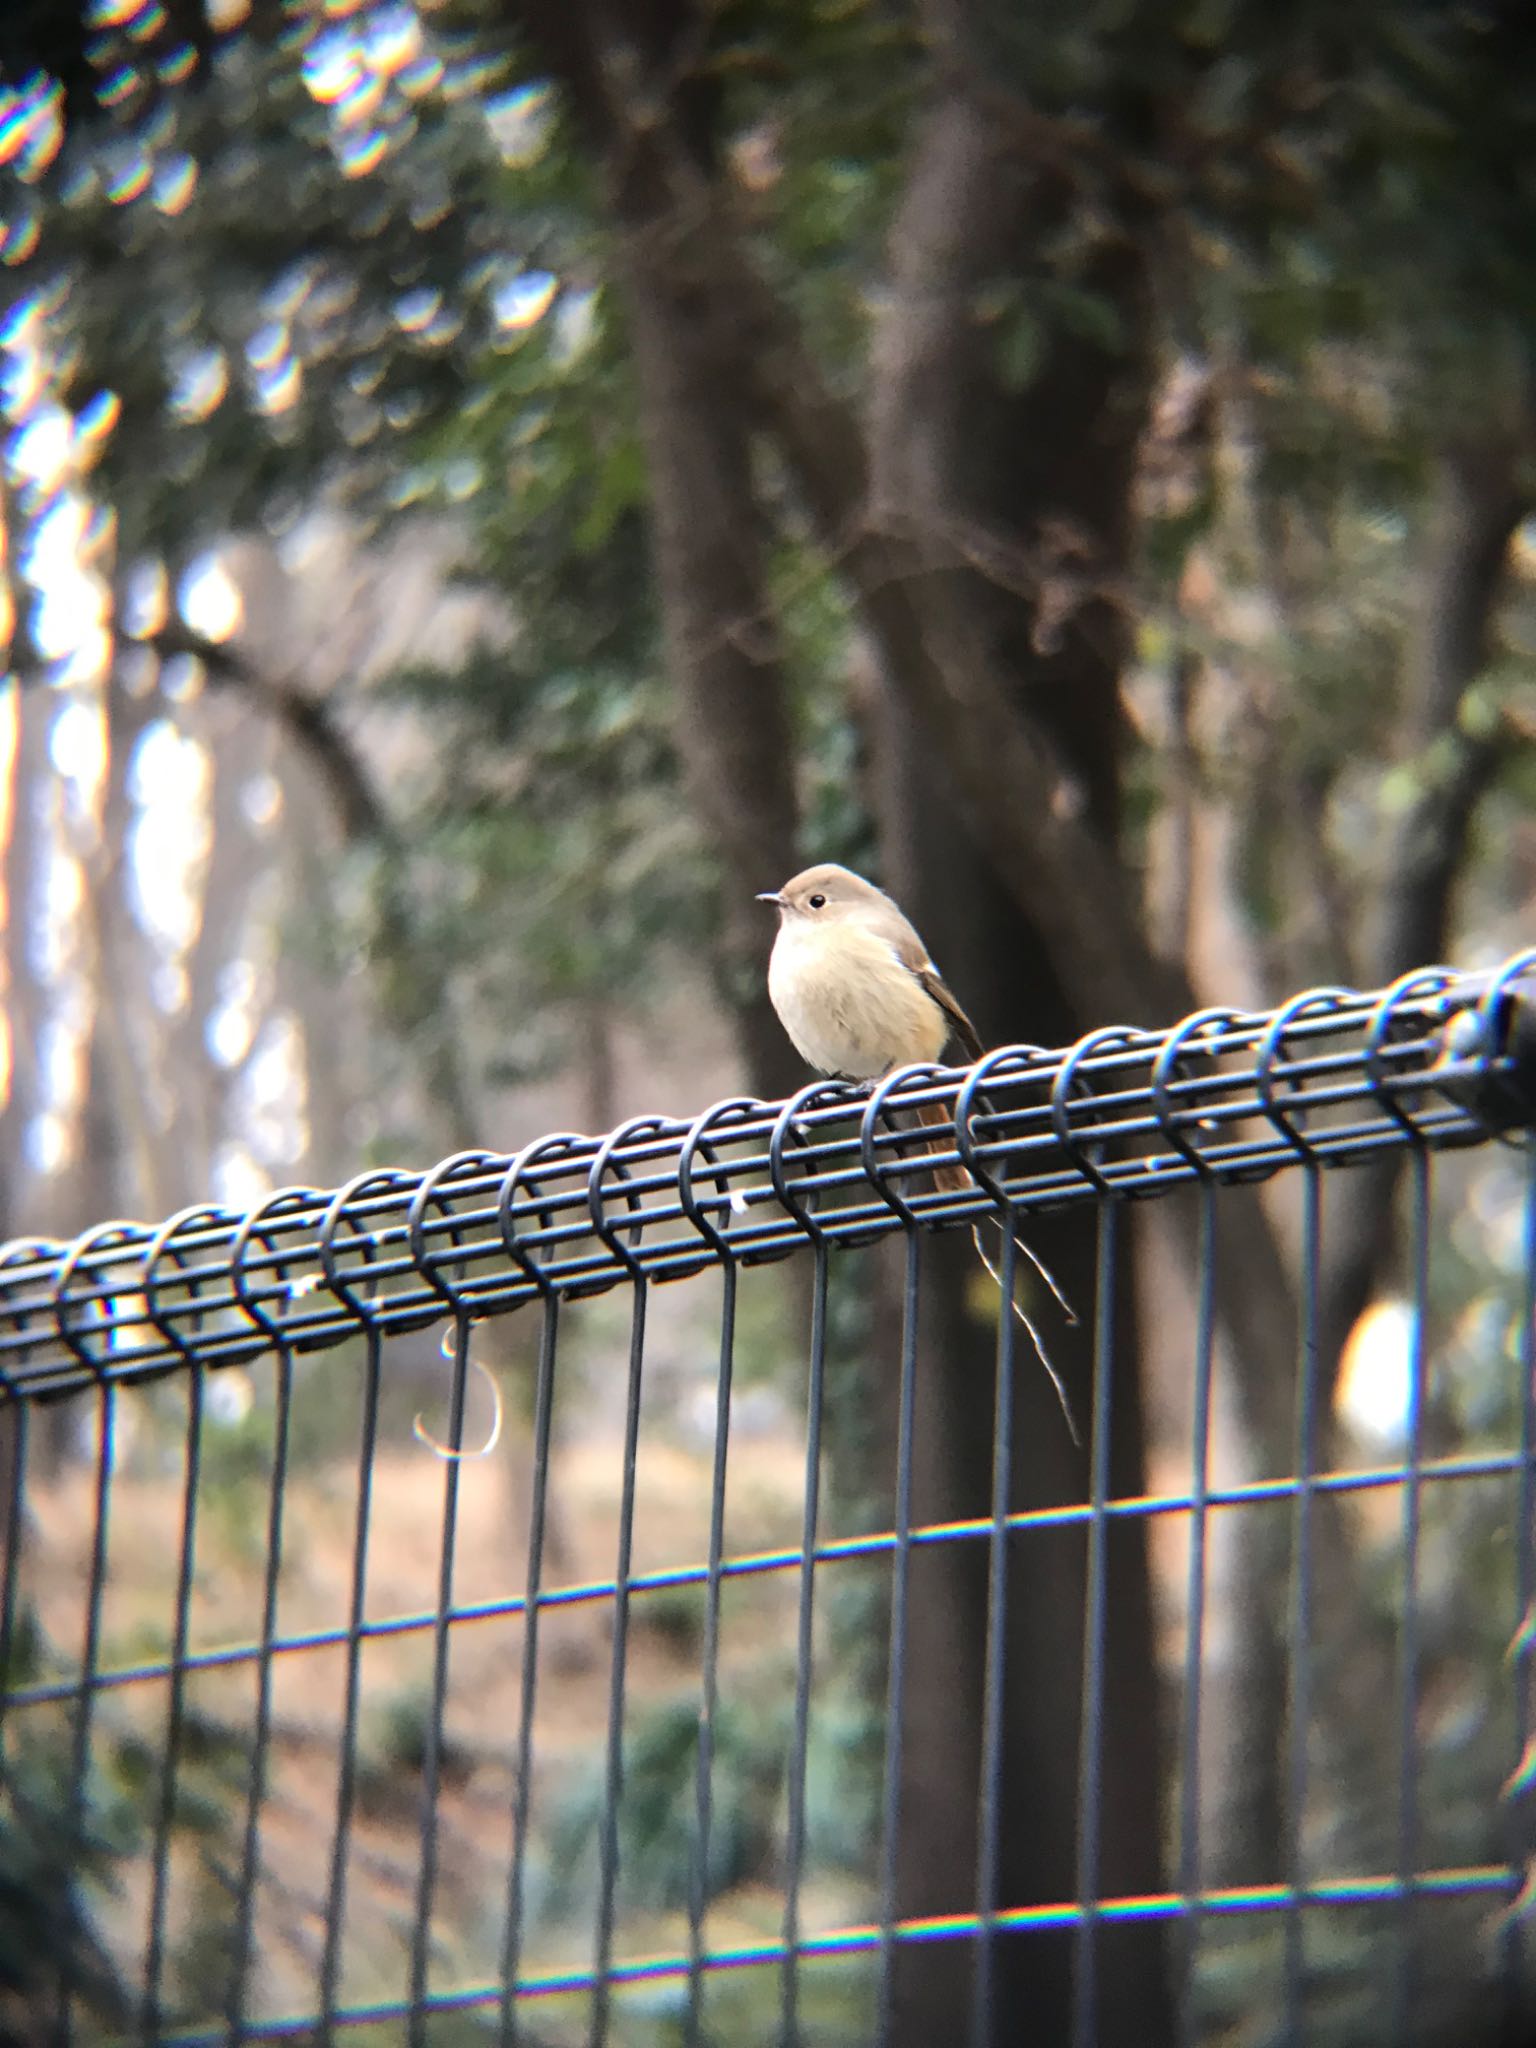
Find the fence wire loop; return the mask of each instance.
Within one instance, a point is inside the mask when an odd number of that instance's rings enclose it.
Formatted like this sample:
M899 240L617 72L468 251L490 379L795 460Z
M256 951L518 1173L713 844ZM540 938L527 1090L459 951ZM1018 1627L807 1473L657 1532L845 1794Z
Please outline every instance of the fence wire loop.
M1354 991L1326 986L1299 994L1276 1011L1255 1054L1255 1081L1259 1101L1265 1117L1301 1163L1312 1166L1321 1162L1317 1146L1278 1099L1279 1088L1288 1078L1302 1105L1303 1116L1308 1106L1294 1078L1276 1074L1277 1064L1285 1061L1287 1035L1298 1023L1336 1011L1341 1005L1359 1000Z
M449 1205L453 1181L481 1173L500 1156L481 1149L467 1149L446 1159L424 1177L409 1206L406 1222L406 1238L414 1266L440 1296L449 1312L455 1316L471 1314L462 1277L451 1280L443 1269L447 1265L462 1264L462 1232L466 1224ZM435 1208L446 1224L447 1248L434 1251L427 1238L429 1213Z
M274 1191L243 1216L232 1240L229 1254L231 1287L238 1307L254 1327L275 1344L281 1344L286 1336L283 1324L266 1310L265 1298L287 1303L292 1298L275 1227L284 1214L311 1212L324 1198L318 1191L305 1187L291 1187ZM275 1275L264 1290L259 1287L247 1269L247 1258L253 1242L260 1244Z
M375 1192L384 1193L417 1187L416 1178L398 1168L367 1169L339 1190L329 1207L316 1233L319 1264L326 1288L365 1331L380 1326L380 1297L365 1298L342 1272L340 1261L350 1244L356 1244L365 1252L379 1241L361 1228L356 1212L364 1197ZM353 1237L338 1243L338 1235L344 1225Z
M1405 1004L1423 997L1437 995L1455 980L1454 971L1441 967L1413 971L1398 978L1384 993L1367 1023L1364 1042L1364 1065L1382 1107L1416 1148L1426 1141L1420 1122L1404 1104L1388 1070L1386 1051Z
M786 1101L776 1118L769 1143L769 1179L781 1206L813 1243L823 1241L826 1233L813 1208L793 1192L785 1154L804 1151L812 1163L805 1179L812 1189L817 1185L816 1161L798 1119L818 1107L849 1104L860 1099L865 1091L855 1084L833 1080L810 1083Z
M739 1096L724 1099L703 1112L690 1127L680 1149L677 1169L679 1202L688 1221L716 1254L730 1258L737 1250L710 1214L711 1207L730 1213L730 1170L722 1166L710 1139L717 1129L722 1140L728 1140L730 1124L752 1121L762 1115L764 1105L754 1097ZM696 1164L701 1157L706 1161L717 1191L713 1201L700 1197L695 1185Z
M1086 1132L1074 1126L1070 1112L1073 1103L1098 1103L1098 1093L1081 1071L1085 1063L1101 1053L1138 1042L1142 1034L1128 1027L1106 1025L1084 1035L1069 1049L1053 1081L1050 1099L1051 1122L1059 1143L1096 1194L1106 1199L1119 1199L1120 1192L1105 1175L1093 1154L1104 1155L1104 1142L1094 1145Z
M914 1133L893 1119L900 1096L927 1089L947 1071L939 1064L915 1063L898 1067L877 1082L869 1096L860 1120L859 1142L861 1167L866 1177L890 1209L906 1225L934 1227L933 1215L916 1210L896 1182L905 1173L909 1178L919 1154L908 1149ZM879 1138L882 1131L894 1138L887 1158L880 1157Z
M1448 1018L1440 1034L1441 1054L1432 1071L1443 1094L1477 1116L1489 1132L1527 1150L1529 1127L1536 1118L1536 947L1517 954L1487 980L1487 987L1469 996L1465 983L1453 983L1443 999Z
M634 1173L622 1154L622 1147L636 1140L661 1134L669 1128L669 1120L653 1115L634 1118L616 1128L599 1147L588 1169L586 1194L593 1230L615 1259L634 1279L644 1277L644 1268L637 1251L643 1228L643 1206L631 1184ZM632 1220L618 1223L608 1214L602 1182L611 1170Z
M51 1329L55 1320L50 1311L50 1304L43 1298L16 1303L12 1298L7 1268L19 1268L25 1271L39 1261L58 1256L60 1248L55 1240L41 1238L23 1238L0 1248L0 1307L16 1323L23 1338L23 1360L31 1347L25 1343L27 1327L34 1317L47 1320ZM0 1369L0 1390L13 1399L22 1399L19 1383L14 1380L8 1366ZM37 1341L44 1341L41 1332Z
M1244 1020L1244 1012L1213 1006L1190 1015L1173 1030L1153 1061L1149 1083L1152 1105L1161 1137L1187 1162L1205 1184L1215 1180L1217 1171L1191 1133L1201 1128L1203 1120L1195 1099L1200 1085L1191 1079L1191 1102L1183 1109L1173 1101L1173 1086L1185 1079L1188 1059L1202 1050L1197 1041L1233 1028Z
M1028 1076L1043 1049L1037 1047L1013 1045L989 1053L969 1072L957 1095L954 1109L957 1149L966 1168L1004 1214L1013 1211L1014 1201L990 1163L982 1157L974 1127L978 1102L984 1115L988 1113L985 1091L990 1083Z
M57 1335L99 1388L107 1386L109 1359L99 1358L85 1341L86 1332L71 1319L71 1283L93 1252L120 1247L138 1250L152 1243L155 1233L133 1222L108 1222L84 1233L67 1252L60 1266L52 1296ZM108 1288L82 1297L78 1305L97 1310L96 1328L104 1331L107 1350L111 1351L115 1329L114 1292Z
M169 1258L177 1270L168 1284L187 1286L190 1298L184 1309L195 1330L201 1318L195 1279L188 1283L185 1270L187 1249L177 1244L176 1239L208 1222L237 1222L237 1215L214 1205L193 1205L170 1218L157 1232L145 1252L140 1289L145 1305L145 1319L190 1368L198 1368L200 1361L169 1306L161 1303L161 1289L167 1283L157 1270L162 1260Z
M509 1257L545 1301L557 1297L559 1290L541 1261L535 1256L524 1233L519 1230L516 1213L519 1193L530 1193L529 1208L537 1219L537 1230L548 1231L552 1226L551 1211L535 1169L546 1166L557 1169L587 1148L590 1141L576 1133L554 1133L525 1148L512 1161L501 1181L497 1199L497 1219L502 1243Z

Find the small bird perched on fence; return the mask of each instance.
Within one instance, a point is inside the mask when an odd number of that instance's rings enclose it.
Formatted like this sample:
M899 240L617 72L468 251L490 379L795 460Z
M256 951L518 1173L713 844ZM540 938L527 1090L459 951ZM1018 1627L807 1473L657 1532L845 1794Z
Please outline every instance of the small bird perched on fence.
M886 893L845 867L826 863L804 870L777 892L765 892L758 898L780 908L780 924L768 970L770 999L793 1044L810 1065L829 1076L856 1081L876 1080L903 1064L936 1063L952 1035L972 1060L983 1056L983 1047L972 1023L939 974L914 927ZM946 1190L970 1185L970 1176L957 1164L934 1168L935 1183ZM936 1104L917 1108L921 1122L948 1123Z
M777 891L762 892L758 899L778 907L780 922L767 973L770 999L793 1044L810 1065L829 1076L854 1081L874 1081L906 1064L936 1064L952 1036L972 1061L985 1051L971 1021L938 972L915 928L890 896L848 868L826 862L803 870ZM1053 1382L1075 1441L1078 1435L1065 1392L1032 1323L1015 1301L1013 1306ZM973 1181L964 1166L946 1161L933 1167L934 1184L944 1192L967 1188ZM1076 1320L1049 1271L1022 1240L1014 1238L1071 1320ZM913 1106L921 1123L948 1126L950 1119L938 1104ZM976 1252L1001 1289L1001 1280L973 1225Z

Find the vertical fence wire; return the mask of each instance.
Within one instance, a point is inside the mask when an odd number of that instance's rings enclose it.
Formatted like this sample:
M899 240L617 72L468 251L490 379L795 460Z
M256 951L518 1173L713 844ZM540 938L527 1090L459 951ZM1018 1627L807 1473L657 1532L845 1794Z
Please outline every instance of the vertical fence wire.
M254 1718L249 1783L236 1894L234 1947L225 2012L233 2045L246 2038L254 1948L255 1915L261 1865L261 1823L268 1791L272 1718L272 1677L283 1553L285 1496L289 1461L293 1374L293 1361L290 1349L279 1341L274 1352L274 1416Z
M1514 1726L1514 1773L1505 1790L1517 1800L1530 1746L1536 1739L1536 1672L1532 1666L1536 1648L1536 1144L1527 1136L1522 1271L1515 1309L1519 1338L1514 1348L1520 1376L1519 1410L1521 1454L1514 1561L1515 1621L1510 1661ZM1512 2040L1528 2015L1530 1989L1526 1975L1527 1942L1518 1844L1509 1901L1499 1932L1504 2025Z
M787 1771L787 1821L785 1849L782 1984L782 2048L799 2048L800 1904L806 1841L806 1797L813 1654L815 1552L819 1525L820 1475L827 1342L828 1254L825 1237L818 1235L814 1239L812 1322L808 1383L793 1725Z
M1082 1705L1077 1790L1076 1882L1078 1910L1074 1959L1073 2048L1094 2048L1099 2032L1099 1903L1102 1806L1102 1751L1107 1637L1108 1527L1106 1509L1110 1494L1111 1423L1118 1286L1119 1206L1111 1199L1099 1206L1093 1372L1090 1497L1081 1694Z
M107 1574L109 1522L115 1447L116 1389L103 1379L96 1388L97 1441L93 1528L86 1594L86 1608L65 1825L66 1863L84 1864L87 1788L102 1631L102 1613ZM57 2036L63 2048L74 2039L74 1987L70 1971L61 1972L57 2014Z
M599 1881L590 2048L601 2048L607 2038L611 1998L611 1978L621 1844L620 1826L624 1781L625 1708L638 1447L648 1288L643 1274L633 1280L630 1353L624 1429L607 1734L605 1792L599 1844Z
M1311 1702L1311 1608L1316 1496L1311 1481L1316 1468L1319 1396L1319 1302L1322 1244L1322 1171L1310 1155L1302 1161L1301 1320L1297 1386L1291 1569L1287 1629L1290 1663L1285 1744L1283 1837L1284 1876L1288 1891L1284 1916L1283 2039L1300 2039L1305 2009L1306 1930L1303 1907L1306 1882L1305 1826L1308 1796Z
M913 1438L921 1275L921 1232L909 1218L904 1224L901 1341L890 1622L889 1629L885 1740L881 1792L879 1901L881 1945L877 1986L876 2043L890 2038L894 2013L900 1825L912 1516Z
M1201 1746L1209 1504L1210 1450L1215 1337L1216 1193L1210 1181L1203 1181L1199 1193L1198 1271L1191 1423L1191 1475L1183 1679L1178 1848L1179 1888L1184 1909L1179 1976L1179 2038L1186 2048L1193 2048L1197 2035L1197 1969L1201 1929Z
M439 1544L438 1594L434 1612L431 1690L423 1744L420 1837L421 1853L411 1939L409 1983L411 2010L408 2038L412 2048L425 2048L428 2022L427 2004L433 1923L440 1854L440 1805L445 1718L451 1649L453 1594L462 1467L461 1458L472 1323L466 1311L459 1309L453 1320L451 1385Z
M1410 1153L1410 1193L1409 1254L1411 1281L1407 1401L1404 1430L1406 1474L1401 1493L1402 1597L1398 1650L1398 1759L1397 1872L1400 1886L1394 1995L1397 2038L1408 2040L1411 2034L1418 1993L1418 1931L1414 1883L1419 1863L1419 1744L1417 1722L1420 1703L1420 1569L1427 1327L1429 1311L1429 1254L1431 1163L1426 1149L1416 1146Z
M349 1603L345 1637L345 1659L339 1737L338 1776L320 1972L320 2041L329 2048L337 2022L345 1926L351 1834L356 1801L358 1761L358 1725L362 1694L362 1670L374 1480L378 1442L382 1342L376 1327L370 1323L366 1332Z
M533 1430L533 1466L524 1600L522 1665L513 1798L512 1836L501 1965L498 2032L501 2048L514 2048L521 2031L517 1990L523 1950L529 1828L531 1823L535 1712L537 1701L539 1629L546 1533L555 1364L560 1311L559 1297L550 1293L544 1298L536 1378Z
M153 1832L151 1886L141 2017L142 2038L152 2047L159 2030L168 1896L171 1873L170 1845L176 1805L176 1782L182 1744L190 1615L194 1575L197 1514L200 1492L204 1379L203 1367L193 1358L187 1359L186 1416L179 1546L171 1639L169 1693L165 1732L161 1748L160 1784Z
M987 2048L994 2037L997 1913L1000 1901L1001 1795L1007 1643L1006 1616L1013 1435L1015 1316L1005 1308L998 1318L994 1412L991 1523L988 1538L988 1576L977 1837L976 1934L971 2025L971 2048ZM1001 1254L999 1290L1005 1305L1013 1302L1017 1276L1017 1238L1012 1228L1005 1231Z
M4 1765L6 1723L16 1664L18 1590L23 1547L24 1509L27 1493L30 1404L16 1398L7 1385L4 1405L0 1407L0 1428L10 1432L10 1442L5 1448L10 1487L5 1513L3 1570L0 1574L0 1768Z
M695 1779L695 1833L689 1899L688 1953L689 1965L685 2035L686 2048L698 2048L701 2036L704 1983L704 1929L711 1879L715 1723L718 1704L718 1670L725 1506L737 1312L737 1268L729 1260L722 1269L722 1295L704 1613L701 1647L701 1685Z

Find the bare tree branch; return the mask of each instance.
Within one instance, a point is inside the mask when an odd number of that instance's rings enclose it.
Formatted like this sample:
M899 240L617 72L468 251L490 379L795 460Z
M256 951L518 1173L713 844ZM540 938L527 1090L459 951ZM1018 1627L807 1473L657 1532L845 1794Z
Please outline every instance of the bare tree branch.
M212 684L237 687L273 718L313 768L332 803L340 832L348 843L384 847L393 843L394 830L360 753L336 719L328 703L293 681L269 675L229 643L210 641L178 624L168 624L145 643L163 659L189 655L202 663Z
M211 684L239 688L271 715L314 771L331 802L345 843L381 854L373 906L372 961L384 1010L394 1028L414 1041L422 1059L425 1087L442 1121L447 1142L460 1150L482 1140L480 1117L463 1063L441 973L425 952L401 869L395 830L362 756L326 702L294 682L268 675L232 645L208 641L179 625L169 626L146 643L160 656L191 655L204 662Z

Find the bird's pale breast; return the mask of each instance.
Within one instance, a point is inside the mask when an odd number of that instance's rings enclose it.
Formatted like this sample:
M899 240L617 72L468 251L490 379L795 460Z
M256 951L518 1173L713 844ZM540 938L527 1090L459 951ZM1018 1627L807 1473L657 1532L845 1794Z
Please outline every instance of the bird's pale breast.
M874 1079L902 1063L939 1060L949 1032L948 1018L885 942L848 921L821 925L782 925L768 966L771 1001L799 1053L818 1071L858 1079Z

